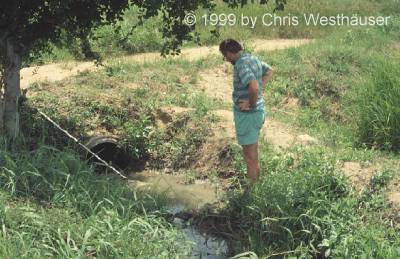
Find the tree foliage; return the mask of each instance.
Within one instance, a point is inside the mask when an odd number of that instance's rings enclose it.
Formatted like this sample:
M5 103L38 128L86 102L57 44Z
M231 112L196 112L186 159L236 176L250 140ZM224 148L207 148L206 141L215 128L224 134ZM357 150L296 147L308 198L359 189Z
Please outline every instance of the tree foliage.
M194 0L190 1L182 0L131 0L61 0L14 0L12 1L0 1L0 38L12 37L14 41L23 47L24 52L28 52L32 47L45 41L57 39L62 29L71 35L81 36L88 32L90 28L101 23L109 22L113 22L121 17L121 12L131 4L136 5L143 10L143 14L140 18L141 21L156 15L161 11L163 18L163 26L162 31L165 38L169 39L162 51L167 52L171 49L175 49L179 47L183 40L194 40L195 36L189 33L193 30L193 27L188 26L183 22L185 15L189 12L195 11L199 6L211 10L215 5L214 0ZM249 0L224 0L229 6L233 8L247 4ZM276 9L282 9L287 0L275 0ZM270 0L260 0L259 4L267 4Z
M141 9L138 26L142 24L144 20L161 13L163 18L162 34L166 40L161 53L166 54L170 53L175 54L179 52L179 48L184 40L195 41L200 38L193 33L195 27L185 24L185 17L189 12L193 12L200 7L205 8L211 11L215 5L214 0L166 0L162 1L157 0L25 0L15 0L11 1L0 1L0 76L2 81L0 96L0 128L3 128L3 112L7 131L13 131L16 137L18 130L18 106L20 95L19 73L21 66L21 58L37 47L48 41L57 40L63 30L71 36L77 36L84 39L92 27L104 23L114 22L120 19L124 9L132 5L136 5ZM223 0L232 8L247 4L248 0ZM282 9L287 0L275 0L276 9ZM270 0L260 0L259 4L267 4Z
M71 35L81 36L86 34L90 28L101 23L113 22L120 18L122 11L131 4L138 5L143 11L143 15L139 18L142 21L161 12L163 16L163 23L164 25L162 29L164 37L170 39L167 44L164 50L177 48L183 41L193 39L190 35L191 28L183 23L183 19L187 12L194 11L200 6L207 8L211 8L215 5L209 0L200 0L188 1L180 0L176 1L140 0L133 1L123 0L83 0L79 1L73 0L32 0L28 1L24 0L16 0L12 1L0 1L0 39L11 38L15 44L22 47L21 53L27 53L33 47L48 40L55 40L59 36L62 29Z

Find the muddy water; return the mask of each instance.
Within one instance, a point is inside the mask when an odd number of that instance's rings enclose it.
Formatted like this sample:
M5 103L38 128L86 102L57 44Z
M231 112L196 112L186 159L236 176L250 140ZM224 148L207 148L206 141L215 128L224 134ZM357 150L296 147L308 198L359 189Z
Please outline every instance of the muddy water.
M188 178L183 175L173 175L154 172L146 172L142 173L131 174L129 178L131 179L130 185L148 193L152 193L164 195L174 204L182 204L187 210L197 210L203 207L207 204L216 204L222 196L221 188L218 186L213 184L208 181L201 181L197 180L192 184L186 184Z
M130 185L134 188L144 191L150 194L156 194L165 195L170 202L168 212L173 215L172 223L180 228L185 237L193 243L192 258L205 258L209 259L226 258L228 253L228 246L226 241L206 234L202 234L196 227L190 224L190 216L194 211L198 211L205 206L218 204L223 194L220 187L208 181L195 181L191 184L186 184L187 180L186 176L164 174L153 172L147 172L143 173L130 174Z

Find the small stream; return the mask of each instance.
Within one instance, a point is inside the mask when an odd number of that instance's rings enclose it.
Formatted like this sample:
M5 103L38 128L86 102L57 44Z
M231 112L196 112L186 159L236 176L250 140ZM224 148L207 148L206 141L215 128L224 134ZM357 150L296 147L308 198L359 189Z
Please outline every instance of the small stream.
M168 212L174 215L172 223L177 226L181 229L185 237L189 240L194 244L192 252L192 257L195 258L217 259L222 258L227 258L228 252L228 245L226 241L220 238L214 237L210 235L203 234L194 226L189 224L188 221L179 217L179 214L185 211L185 207L181 205L174 205L169 208Z
M196 181L191 184L185 184L185 177L181 175L177 175L163 174L155 172L146 172L144 173L138 173L130 175L130 185L146 192L166 195L171 202L167 212L171 214L171 223L180 228L185 237L194 244L192 252L192 258L212 259L227 258L229 251L227 241L207 234L202 234L196 226L190 223L193 211L197 211L208 204L217 204L222 193L219 186L214 186L208 181Z

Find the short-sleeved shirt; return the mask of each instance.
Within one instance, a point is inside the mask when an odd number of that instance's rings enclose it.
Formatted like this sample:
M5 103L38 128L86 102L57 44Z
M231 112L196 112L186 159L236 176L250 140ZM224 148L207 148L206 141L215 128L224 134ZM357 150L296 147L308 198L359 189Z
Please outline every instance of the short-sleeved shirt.
M271 67L267 64L261 61L255 56L243 51L240 56L238 60L236 60L234 67L233 92L232 96L233 98L234 109L240 112L239 100L248 100L249 96L248 92L249 82L252 80L257 80L258 84L258 94L256 106L249 111L264 111L264 99L262 94L264 87L262 83L262 78L268 71Z

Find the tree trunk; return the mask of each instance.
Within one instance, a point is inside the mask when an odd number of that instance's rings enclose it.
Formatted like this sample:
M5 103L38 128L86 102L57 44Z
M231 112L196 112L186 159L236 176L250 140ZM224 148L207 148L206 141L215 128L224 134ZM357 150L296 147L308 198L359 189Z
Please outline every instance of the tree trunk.
M0 101L0 134L3 134L4 132L4 106L3 91L1 88L0 93L1 94Z
M0 46L0 135L3 135L4 131L4 86L5 88L4 79L4 57L1 52L1 44Z
M4 133L4 90L5 86L4 79L6 59L6 53L5 48L6 50L5 43L5 36L4 36L0 38L0 135L3 135ZM0 30L0 34L4 35L4 32Z
M19 99L21 94L20 87L20 76L21 60L21 56L18 45L12 39L8 38L9 39L4 39L0 46L4 47L5 56L3 81L4 83L4 115L3 119L4 123L4 127L7 134L13 138L17 137L19 133L19 113L18 108Z

